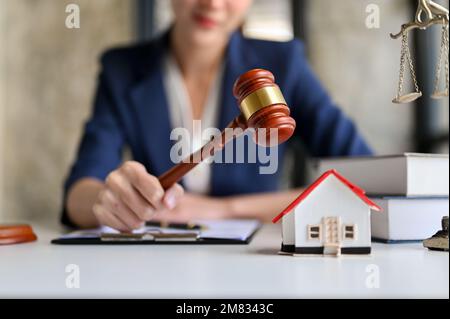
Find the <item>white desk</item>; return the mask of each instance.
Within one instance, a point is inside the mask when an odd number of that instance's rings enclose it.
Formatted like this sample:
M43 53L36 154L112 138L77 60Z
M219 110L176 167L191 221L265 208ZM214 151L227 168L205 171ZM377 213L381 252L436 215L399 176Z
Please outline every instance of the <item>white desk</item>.
M372 256L316 257L293 257L276 255L281 241L278 225L266 225L256 236L250 245L238 246L58 246L49 244L50 240L59 235L61 228L33 225L40 239L35 243L0 247L0 298L11 297L49 297L68 298L77 297L198 298L388 298L404 297L449 298L449 253L427 251L419 244L392 245L374 244ZM69 264L77 264L80 270L80 289L66 288L66 276L65 267ZM377 268L379 275L379 288L371 288L366 285L368 276L376 276Z

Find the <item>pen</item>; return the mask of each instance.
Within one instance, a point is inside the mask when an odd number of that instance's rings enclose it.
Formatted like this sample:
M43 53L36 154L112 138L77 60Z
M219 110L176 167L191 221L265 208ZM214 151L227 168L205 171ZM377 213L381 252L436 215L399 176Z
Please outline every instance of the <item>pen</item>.
M169 223L154 221L148 221L150 222L146 222L146 226L152 227L171 228L177 229L194 230L204 230L205 228L206 227L198 224L188 223Z

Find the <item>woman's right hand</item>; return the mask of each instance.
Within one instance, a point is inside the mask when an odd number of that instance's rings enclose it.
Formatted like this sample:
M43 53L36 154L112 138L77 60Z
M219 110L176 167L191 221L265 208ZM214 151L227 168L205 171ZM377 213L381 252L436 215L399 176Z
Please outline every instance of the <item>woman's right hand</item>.
M148 174L144 166L137 162L130 161L124 163L121 167L109 174L107 178L103 189L99 194L93 207L93 211L95 216L101 225L108 226L123 232L128 232L141 227L156 214L163 213L176 207L184 192L182 187L177 183L169 189L164 191L157 177Z

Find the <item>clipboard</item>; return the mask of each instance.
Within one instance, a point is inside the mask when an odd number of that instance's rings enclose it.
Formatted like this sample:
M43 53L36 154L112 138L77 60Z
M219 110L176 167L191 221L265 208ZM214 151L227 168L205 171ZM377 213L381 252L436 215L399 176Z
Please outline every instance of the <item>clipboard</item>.
M170 225L157 225L153 222L149 223L143 228L132 233L121 233L107 227L89 230L76 231L61 236L52 240L51 243L58 245L244 245L249 244L262 225L258 220L225 220L223 221L197 221L194 223L186 224L186 228L182 224Z

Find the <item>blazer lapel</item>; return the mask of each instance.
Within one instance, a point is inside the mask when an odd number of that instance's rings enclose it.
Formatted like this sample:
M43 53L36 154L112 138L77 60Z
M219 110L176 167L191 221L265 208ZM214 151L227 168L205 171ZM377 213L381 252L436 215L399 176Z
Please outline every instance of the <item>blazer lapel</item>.
M135 110L140 142L143 147L142 159L150 173L157 175L161 174L172 166L170 158L170 150L173 142L170 140L171 126L169 117L168 104L163 79L162 60L167 44L168 33L156 41L156 45L152 49L153 52L149 53L147 63L143 64L142 72L146 75L132 87L130 91L130 99Z
M244 48L245 43L243 37L239 32L235 32L231 37L226 53L225 62L226 63L222 88L222 102L219 120L220 129L226 127L240 112L235 98L233 95L233 86L238 77L251 69L258 67L258 58L250 53L249 51Z
M250 50L246 49L243 37L240 32L235 32L231 37L226 54L226 63L222 89L222 104L220 109L218 125L221 130L225 128L240 112L237 102L233 94L233 86L236 79L244 73L254 68L260 67L258 64L258 58ZM211 194L216 196L225 195L233 190L224 189L227 180L234 175L241 175L242 165L212 163Z

